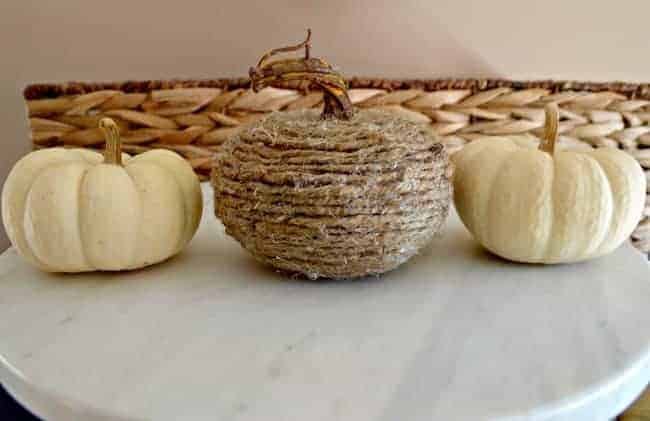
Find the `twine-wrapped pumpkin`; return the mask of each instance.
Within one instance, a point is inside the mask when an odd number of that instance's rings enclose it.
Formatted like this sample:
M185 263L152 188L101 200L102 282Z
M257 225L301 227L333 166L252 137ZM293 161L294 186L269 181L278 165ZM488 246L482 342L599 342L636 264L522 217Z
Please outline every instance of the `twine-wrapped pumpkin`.
M448 213L450 197L449 162L443 147L425 127L376 110L353 110L342 78L323 60L309 57L309 35L305 42L296 46L274 50L264 56L256 68L251 69L252 88L256 90L289 80L302 80L324 91L324 112L302 111L275 113L242 131L227 143L217 157L212 179L215 195L215 212L224 224L226 231L257 259L285 272L302 274L310 278L350 278L382 273L397 267L414 255L438 233ZM297 50L304 47L306 58L267 63L268 58L278 52Z

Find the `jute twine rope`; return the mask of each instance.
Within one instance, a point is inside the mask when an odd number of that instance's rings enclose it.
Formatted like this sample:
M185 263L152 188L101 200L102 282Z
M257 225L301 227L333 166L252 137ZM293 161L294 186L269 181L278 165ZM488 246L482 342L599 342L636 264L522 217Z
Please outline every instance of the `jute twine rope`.
M219 153L212 179L215 193L215 212L232 236L257 259L284 271L303 274L310 278L348 278L382 273L396 267L411 257L438 232L448 213L450 199L449 162L443 147L424 127L377 110L364 110L356 113L351 120L322 120L317 111L299 111L272 114L269 118L240 131Z
M496 135L521 135L533 139L542 135L545 103L554 102L560 106L559 147L571 148L614 147L627 151L644 167L650 186L650 86L639 84L538 81L518 82L503 80L391 80L354 78L350 80L349 98L358 108L378 108L412 121L429 125L451 154L477 137ZM159 81L94 84L75 83L31 86L25 90L34 147L64 146L102 148L104 139L97 125L102 117L109 116L119 124L125 152L138 153L154 148L168 148L183 155L203 179L208 177L215 153L223 142L239 132L245 124L260 120L269 112L281 110L287 111L322 107L322 94L318 92L303 92L298 85L288 85L285 89L267 88L255 93L249 90L247 79L221 79L201 81ZM646 202L645 217L631 237L635 247L650 253L650 199Z

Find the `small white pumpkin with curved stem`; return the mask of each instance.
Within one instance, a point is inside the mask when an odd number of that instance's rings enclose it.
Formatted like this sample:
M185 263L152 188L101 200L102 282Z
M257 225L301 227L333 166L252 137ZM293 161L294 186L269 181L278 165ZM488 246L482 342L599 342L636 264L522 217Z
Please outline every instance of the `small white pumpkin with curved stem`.
M196 232L202 213L202 199L199 181L189 164L174 152L163 150L153 150L134 157L122 154L118 129L111 119L102 119L99 124L106 137L105 155L88 150L55 148L39 150L26 155L14 166L5 183L2 194L2 214L4 226L13 245L19 253L32 264L47 272L79 272L99 270L112 271L140 268L162 261L181 251Z
M581 261L597 257L611 252L627 239L640 220L645 202L646 182L641 166L629 155L617 149L605 148L586 151L555 151L558 119L558 109L554 103L546 107L546 132L539 150L520 147L515 139L504 138L500 139L489 138L473 141L452 157L456 167L454 177L454 200L458 213L466 227L485 248L502 257L513 261L550 264Z

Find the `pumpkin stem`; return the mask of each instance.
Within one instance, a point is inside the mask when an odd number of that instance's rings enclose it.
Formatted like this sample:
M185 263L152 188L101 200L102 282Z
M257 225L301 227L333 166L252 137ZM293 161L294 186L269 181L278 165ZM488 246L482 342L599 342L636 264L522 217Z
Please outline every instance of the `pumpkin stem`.
M103 132L105 139L104 162L108 164L122 165L121 140L120 141L119 129L116 123L110 118L102 118L99 122L99 127Z
M548 103L545 108L545 126L544 135L539 145L539 149L552 155L554 154L556 141L558 136L559 108L556 103Z
M321 89L324 95L324 106L322 118L329 118L350 119L354 112L347 90L347 84L344 78L335 68L325 61L319 58L311 57L310 51L311 45L311 30L308 29L307 38L301 43L296 45L274 49L263 55L256 66L249 69L252 90L256 92L269 86L280 88L286 88L288 84L299 84L305 88L315 86ZM305 49L304 57L289 59L269 61L271 57L280 53L297 51L303 48Z

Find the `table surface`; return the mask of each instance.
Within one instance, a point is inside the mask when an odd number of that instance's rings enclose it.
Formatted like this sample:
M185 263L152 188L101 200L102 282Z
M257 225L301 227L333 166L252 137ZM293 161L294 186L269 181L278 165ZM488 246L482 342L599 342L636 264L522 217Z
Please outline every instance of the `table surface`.
M254 262L223 230L212 214L207 185L206 211L198 234L184 253L162 264L130 273L63 275L42 274L26 265L11 248L0 257L0 380L17 399L45 419L268 420L324 420L539 419L604 420L624 410L650 380L650 268L643 256L627 244L608 256L588 263L554 266L511 264L487 254L476 245L453 213L442 236L401 268L383 276L344 282L310 282L286 278Z

